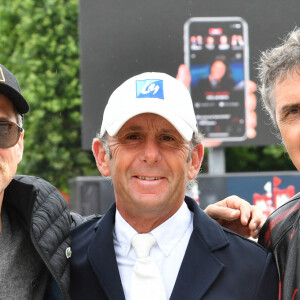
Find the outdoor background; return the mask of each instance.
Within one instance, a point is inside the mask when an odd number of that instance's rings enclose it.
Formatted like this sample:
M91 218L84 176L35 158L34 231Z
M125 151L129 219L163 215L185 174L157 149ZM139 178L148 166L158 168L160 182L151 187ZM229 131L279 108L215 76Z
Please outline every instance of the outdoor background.
M6 1L0 0L0 43L1 47L0 56L0 62L14 73L18 80L23 94L30 103L31 109L24 122L25 134L25 148L23 160L19 166L18 173L39 176L49 181L64 192L68 192L68 180L77 176L95 175L99 174L90 151L81 149L81 124L82 120L81 111L82 100L81 95L80 74L78 21L79 5L78 0L22 0ZM238 147L226 147L226 172L235 172L295 170L279 140L277 145ZM205 160L202 172L206 172L207 168ZM102 40L102 44L111 42ZM117 37L111 36L112 41ZM98 53L100 58L103 54Z

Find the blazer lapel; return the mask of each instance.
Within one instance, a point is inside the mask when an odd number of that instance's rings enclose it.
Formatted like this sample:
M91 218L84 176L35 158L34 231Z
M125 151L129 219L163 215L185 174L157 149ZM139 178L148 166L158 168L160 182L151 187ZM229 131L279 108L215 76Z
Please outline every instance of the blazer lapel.
M170 300L189 299L201 299L209 288L217 278L224 266L214 255L213 251L228 245L228 241L218 225L213 221L203 212L200 209L195 201L190 199L186 199L189 209L193 211L194 215L194 222L193 220L194 229L189 242L174 288L171 295Z
M215 257L213 252L218 249L228 245L228 241L220 227L203 212L200 209L194 200L186 198L186 202L189 208L194 214L194 222L193 220L194 229L189 242L170 300L195 299L201 299L209 288L217 278L223 268L223 264ZM115 204L107 213L95 226L95 237L88 251L88 257L91 265L103 289L110 299L125 299L116 259L113 242L113 231L115 211Z
M106 293L109 299L125 299L116 259L116 257L113 242L113 230L115 214L115 203L102 219L98 223L95 227L95 238L89 249L88 253L88 257L91 265L103 289Z

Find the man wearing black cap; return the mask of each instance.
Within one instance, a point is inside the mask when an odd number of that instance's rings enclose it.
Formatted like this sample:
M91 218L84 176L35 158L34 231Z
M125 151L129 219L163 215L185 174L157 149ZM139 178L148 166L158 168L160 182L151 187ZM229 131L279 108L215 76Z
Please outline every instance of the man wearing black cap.
M23 115L29 111L29 106L26 100L22 95L17 81L13 74L0 64L0 214L0 299L47 299L50 288L52 294L50 299L55 299L55 292L50 283L47 289L47 282L56 282L63 299L69 299L68 293L69 285L69 270L68 259L70 255L70 243L69 230L71 221L66 201L52 185L40 178L29 176L15 176L17 166L22 159L24 131L22 127Z

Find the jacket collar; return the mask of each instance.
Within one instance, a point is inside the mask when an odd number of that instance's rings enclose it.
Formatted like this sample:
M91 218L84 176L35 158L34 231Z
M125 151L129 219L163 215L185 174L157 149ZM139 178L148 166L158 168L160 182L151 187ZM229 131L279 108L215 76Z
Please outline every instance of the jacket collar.
M208 247L210 251L214 251L223 247L229 244L229 242L221 226L200 209L199 205L192 199L186 196L184 201L187 203L188 207L194 214L194 222L193 220L194 231L196 231L200 238L204 240Z
M7 207L12 209L19 214L22 222L27 230L29 230L30 222L34 204L36 197L37 189L31 181L29 176L23 176L19 175L15 176L5 190L4 195L3 204L7 205Z
M194 218L193 222L194 228L183 260L179 272L170 300L178 300L187 298L196 299L201 299L202 297L218 277L224 266L214 255L214 251L218 250L227 246L229 242L226 236L220 226L203 212L195 201L187 197L186 196L185 200L189 208L194 214Z
M115 219L115 215L116 207L115 202L108 212L95 224L94 228L96 235L88 250L88 258L95 273L102 287L105 291L109 299L121 299L125 300L125 298L119 273L113 242L113 231Z
M189 294L194 299L199 299L208 289L213 283L221 272L223 265L215 256L213 252L227 246L229 242L220 226L203 212L195 201L190 198L186 197L185 200L189 208L194 214L193 224L194 228L171 296L170 300L185 299ZM101 285L104 289L108 297L114 299L125 299L123 291L115 254L113 242L113 229L116 206L114 204L104 217L97 222L94 227L95 231L95 237L88 250L88 256L92 267Z

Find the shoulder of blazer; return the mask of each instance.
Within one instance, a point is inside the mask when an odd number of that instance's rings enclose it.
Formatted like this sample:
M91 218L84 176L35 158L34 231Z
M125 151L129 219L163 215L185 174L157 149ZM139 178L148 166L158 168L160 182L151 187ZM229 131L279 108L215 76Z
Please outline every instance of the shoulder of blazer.
M73 229L78 226L90 220L98 220L102 218L104 216L99 214L94 214L87 216L83 216L77 213L71 212L72 226L71 228Z

